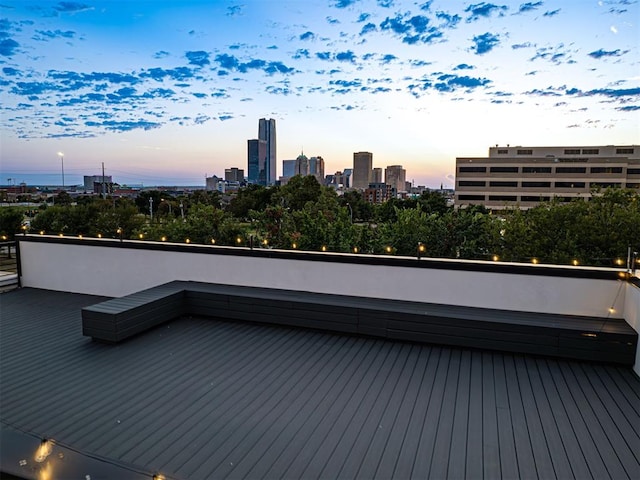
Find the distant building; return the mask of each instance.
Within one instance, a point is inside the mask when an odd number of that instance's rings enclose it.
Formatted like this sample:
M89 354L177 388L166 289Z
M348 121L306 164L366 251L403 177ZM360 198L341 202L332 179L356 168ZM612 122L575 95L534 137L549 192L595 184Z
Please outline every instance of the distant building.
M83 176L84 180L83 185L85 192L91 192L99 194L105 194L109 193L113 191L113 185L112 176L93 175L91 176Z
M343 176L342 174L343 184L345 189L352 188L353 182L353 169L349 168L343 170Z
M291 177L295 176L296 166L296 160L283 160L282 164L283 166L283 170L282 177L290 178Z
M275 119L263 119L265 118L259 120L259 126L258 139L266 143L266 154L264 164L264 169L265 173L264 180L264 185L273 185L277 179L276 166L276 126Z
M372 169L372 178L371 183L383 183L383 175L382 168L378 167Z
M456 177L455 206L483 205L491 209L502 209L508 206L517 206L523 209L530 208L555 197L566 202L578 198L589 199L593 188L619 188L640 189L640 145L624 146L538 147L491 147L487 158L476 158L460 157L456 159Z
M226 182L236 182L240 183L244 182L244 170L234 167L225 169L225 176L224 178Z
M206 178L206 184L205 189L208 191L219 191L223 193L225 192L225 181L222 179L214 175L214 176Z
M324 159L320 156L314 156L309 159L309 174L314 176L318 182L318 183L322 184L325 176L325 164Z
M308 157L305 156L303 152L296 158L295 165L295 175L306 176L310 174L309 161Z
M372 153L368 152L355 152L353 155L353 177L352 188L361 189L363 190L367 188L372 181Z
M387 166L385 170L385 183L391 186L395 194L407 191L406 186L406 170L400 165L393 165L391 166Z
M394 193L393 188L385 183L379 182L381 183L371 183L364 191L363 196L365 201L369 203L376 204L383 203L393 198Z
M266 185L266 149L267 147L266 142L258 139L248 140L248 182Z

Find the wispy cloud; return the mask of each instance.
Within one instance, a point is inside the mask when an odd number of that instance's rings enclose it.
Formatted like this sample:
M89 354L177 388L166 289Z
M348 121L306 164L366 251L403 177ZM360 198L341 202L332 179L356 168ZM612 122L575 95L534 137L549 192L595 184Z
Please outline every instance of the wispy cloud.
M504 14L508 9L508 7L504 5L500 5L484 2L479 3L470 5L463 11L469 14L466 21L471 22L476 21L482 17L490 17L495 14L500 16Z
M593 51L588 54L589 56L593 58L598 59L605 57L619 57L627 53L628 53L628 49L623 51L619 49L618 49L611 51L607 51L602 49L598 49L600 50Z
M500 44L500 40L499 36L488 32L481 35L474 36L472 40L474 44L471 48L471 50L478 55L482 55L489 52L495 48L496 46Z

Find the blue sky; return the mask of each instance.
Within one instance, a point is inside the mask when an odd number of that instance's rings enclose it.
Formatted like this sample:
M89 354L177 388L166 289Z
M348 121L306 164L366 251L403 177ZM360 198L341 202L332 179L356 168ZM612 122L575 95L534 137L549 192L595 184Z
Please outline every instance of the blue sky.
M278 175L283 161L304 153L325 158L327 174L352 166L353 151L373 151L374 167L402 164L415 184L452 186L456 156L484 156L492 145L599 145L640 143L640 7L636 0L557 0L526 2L488 2L369 0L248 0L238 1L156 0L62 1L0 0L0 182L61 184L61 162L57 152L64 152L65 184L81 183L83 175L100 174L101 166L120 183L203 185L205 175L223 175L225 167L246 167L246 140L256 137L259 117L277 119Z

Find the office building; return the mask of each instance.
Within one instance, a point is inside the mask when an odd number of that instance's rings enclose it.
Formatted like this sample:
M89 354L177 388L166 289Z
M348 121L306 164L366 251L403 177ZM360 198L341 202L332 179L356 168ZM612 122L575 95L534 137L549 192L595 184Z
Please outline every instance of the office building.
M296 160L283 160L282 164L283 168L283 170L282 177L289 178L295 176L296 166Z
M381 183L371 183L364 191L363 196L365 201L369 203L375 204L379 204L384 203L393 198L394 194L393 188L385 183L379 182Z
M360 189L363 190L367 188L372 181L372 153L368 152L355 152L353 155L353 177L352 188Z
M305 156L303 152L296 158L295 169L295 175L306 176L310 174L310 166L308 157Z
M527 209L554 198L567 202L577 198L590 199L593 189L612 188L640 189L640 145L624 146L542 147L491 147L487 158L470 158L464 157L456 159L456 179L455 206L482 205L493 210L516 206L522 209Z
M406 192L406 170L400 165L393 165L391 166L387 166L385 170L385 183L390 186L391 186L395 194L402 192Z
M266 154L264 162L265 166L265 174L264 185L273 185L277 179L276 168L276 128L275 119L263 119L265 118L259 120L259 126L258 139L265 142L266 146Z
M244 182L244 170L234 167L225 169L225 175L224 180L227 182L236 182L240 183Z
M309 174L314 176L318 182L318 183L322 184L324 180L325 174L325 168L324 159L320 156L316 156L309 158Z
M267 147L266 142L258 139L248 140L248 179L249 183L255 183L263 185L266 185L266 149Z
M378 167L372 169L372 178L371 183L383 183L383 177L382 168Z

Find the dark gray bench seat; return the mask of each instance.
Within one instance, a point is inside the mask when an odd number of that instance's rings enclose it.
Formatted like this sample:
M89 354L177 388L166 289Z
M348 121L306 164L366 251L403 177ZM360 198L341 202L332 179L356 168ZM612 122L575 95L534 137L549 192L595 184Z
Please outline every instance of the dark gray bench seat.
M175 281L126 296L105 301L82 309L83 334L102 341L118 342L172 319L185 315L202 316L301 327L409 341L545 355L630 365L634 363L638 334L622 319L535 313L339 295L182 281Z

